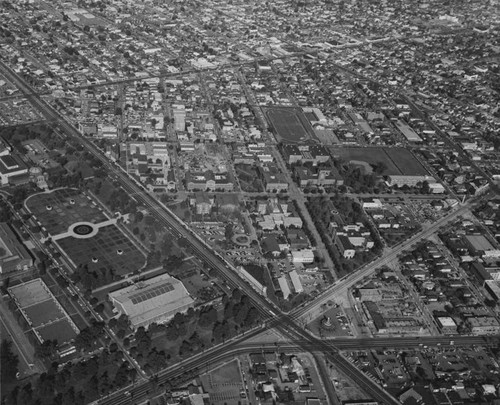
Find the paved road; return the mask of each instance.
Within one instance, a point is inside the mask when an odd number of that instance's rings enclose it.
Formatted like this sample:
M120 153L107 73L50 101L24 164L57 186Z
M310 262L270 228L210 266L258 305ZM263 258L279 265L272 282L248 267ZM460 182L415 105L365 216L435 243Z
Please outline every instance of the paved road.
M262 331L257 331L249 335L224 345L214 348L204 353L196 355L182 362L178 365L172 366L158 373L158 382L160 386L169 381L177 381L176 379L186 374L186 370L201 370L205 364L214 364L232 359L237 356L254 352L268 351L273 352L277 350L288 353L299 352L309 352L320 351L325 354L325 343L317 344L311 343L307 340L294 343L272 343L248 342L249 338L257 336ZM346 350L366 350L367 348L376 349L418 348L422 346L440 346L446 348L461 346L469 347L487 344L494 346L499 343L500 337L488 338L489 342L484 337L471 337L467 336L447 337L442 337L402 338L384 338L380 339L374 338L358 339L346 338L336 339L326 343L329 350L341 349ZM130 398L126 392L132 393L134 399L137 403L148 398L153 389L153 385L150 381L139 384L130 385L99 401L103 405L115 405L128 403ZM365 388L365 381L358 378L347 370L342 362L341 370ZM381 401L380 403L385 405L392 404L399 404L399 402L389 398L387 402ZM337 366L340 362L335 358L330 356L330 361ZM372 384L377 385L374 381L366 377L370 382L369 391ZM348 360L344 358L345 362L352 366Z
M263 297L248 284L237 276L234 267L208 246L165 206L159 202L145 190L143 186L130 178L122 169L109 161L94 144L84 137L58 113L38 96L32 94L29 101L49 119L58 119L61 130L68 136L76 139L85 146L87 150L102 162L110 174L115 175L120 181L122 188L148 209L161 223L171 231L174 236L186 238L191 250L210 266L218 270L220 276L232 287L244 290L261 314L263 319L276 318L266 326L276 328L290 341L295 342L303 351L310 351L311 347L321 352L344 373L364 386L365 391L379 402L387 405L400 403L339 353L337 343L333 344L316 338L302 329L296 321L301 312L295 313L294 317L279 313L278 309ZM159 377L164 381L171 376L183 374L185 370L190 370L195 374L198 370L199 361L203 358L204 354L195 356L159 373ZM0 68L26 93L33 93L28 85L4 64L0 62ZM206 355L209 360L213 362L226 356L233 343L223 345ZM146 397L151 389L151 383L144 382L137 385L134 390L134 400L140 396ZM395 258L398 252L424 237L428 231L429 236L438 226L434 226L427 231L411 239L411 243L403 244L401 249L394 249L391 255ZM116 404L130 401L123 390L112 396L110 404ZM365 269L354 274L353 279L363 277L375 268L375 264L371 264L373 268ZM346 290L350 284L342 280L340 286L335 288ZM309 308L313 309L319 304L315 301ZM455 215L462 210L466 211L466 207L461 207ZM384 263L385 258L379 260L379 265Z
M454 210L431 225L421 231L406 241L395 247L387 249L385 254L381 257L339 280L330 288L326 290L314 300L301 308L294 310L291 314L295 320L306 321L321 315L321 306L327 302L347 293L348 289L366 277L372 274L375 270L388 264L405 250L413 246L422 240L429 237L439 229L467 212L478 200L471 200L461 206L457 206ZM488 198L489 193L479 199Z

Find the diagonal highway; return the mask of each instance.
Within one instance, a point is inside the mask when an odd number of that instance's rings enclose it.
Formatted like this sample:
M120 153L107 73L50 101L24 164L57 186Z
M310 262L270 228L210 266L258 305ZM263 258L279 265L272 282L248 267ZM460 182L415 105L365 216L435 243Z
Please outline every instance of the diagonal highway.
M0 61L0 69L13 83L17 85L35 107L49 120L57 120L62 133L78 141L93 155L102 162L108 173L115 176L124 190L141 204L147 208L152 215L176 237L183 237L188 241L191 250L207 264L218 271L219 276L233 288L239 288L247 294L252 303L262 315L261 319L266 320L265 327L278 329L287 340L294 343L300 350L307 351L311 350L320 351L345 374L362 385L367 394L380 403L388 405L400 403L377 383L368 377L346 358L339 353L339 349L351 347L373 347L373 342L350 339L346 342L341 340L325 341L319 339L302 329L298 322L309 310L318 308L327 297L340 291L345 291L356 280L363 278L377 267L396 257L399 252L431 234L441 226L467 210L468 206L462 206L436 223L430 228L418 234L393 251L386 257L379 259L356 273L349 279L342 280L322 295L309 306L301 308L290 315L281 313L275 305L262 296L238 276L233 265L216 252L194 233L164 205L147 192L144 187L125 173L121 168L110 162L94 144L80 134L78 130L42 99L12 70ZM169 381L173 376L181 375L188 370L196 370L207 361L213 361L228 353L249 338L261 332L257 329L233 341L187 359L158 373L158 383ZM138 383L133 389L134 402L139 398L146 399L151 389L151 382ZM130 403L130 397L122 390L99 402L104 404ZM386 346L393 347L394 339L381 339L376 342L385 342Z
M291 314L296 321L300 320L305 321L309 318L319 316L321 311L321 306L334 297L338 297L346 293L355 284L371 274L378 268L385 266L398 257L404 251L410 248L421 241L429 237L441 228L445 226L470 210L475 205L482 201L491 197L491 193L487 193L479 198L470 200L444 216L434 223L400 244L386 251L384 255L335 282L331 287L316 297L313 301L302 307L294 310Z

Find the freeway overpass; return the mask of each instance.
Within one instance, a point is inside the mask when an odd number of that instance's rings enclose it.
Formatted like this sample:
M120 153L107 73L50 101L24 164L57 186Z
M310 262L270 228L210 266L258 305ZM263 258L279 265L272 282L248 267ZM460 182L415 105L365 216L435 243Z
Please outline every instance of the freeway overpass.
M308 341L273 344L249 343L247 335L234 341L185 360L158 373L156 382L149 381L125 387L114 393L98 401L99 405L116 405L130 403L131 398L138 403L148 398L154 391L154 386L164 386L170 382L180 380L184 377L189 380L188 370L195 370L201 373L207 364L215 364L233 359L237 356L262 351L272 352L277 351L289 353L323 351L323 345L317 345ZM451 347L449 342L453 342L453 347L458 346L470 347L474 345L497 345L500 341L500 337L488 338L469 336L458 336L456 337L433 337L383 338L369 338L363 339L341 338L331 342L331 345L344 350L365 350L370 348L410 349L425 346L434 346L438 345ZM254 337L262 332L258 331L253 333ZM334 359L333 364L338 365ZM351 375L352 379L356 377Z
M33 105L48 119L58 119L60 129L68 136L78 140L91 154L101 161L108 172L116 177L125 191L148 209L151 214L157 219L177 237L182 237L186 239L194 253L212 267L217 270L219 274L232 288L239 288L246 293L254 306L260 311L262 318L277 317L274 325L286 338L293 341L314 343L346 374L356 380L364 383L366 392L380 402L386 404L398 404L395 399L342 356L332 352L331 346L306 332L289 316L281 313L275 305L260 295L237 275L232 266L194 233L164 205L147 192L143 186L131 178L119 167L109 161L97 147L80 133L74 126L69 123L56 111L36 94L27 83L0 60L0 68L6 77L14 83L28 98Z

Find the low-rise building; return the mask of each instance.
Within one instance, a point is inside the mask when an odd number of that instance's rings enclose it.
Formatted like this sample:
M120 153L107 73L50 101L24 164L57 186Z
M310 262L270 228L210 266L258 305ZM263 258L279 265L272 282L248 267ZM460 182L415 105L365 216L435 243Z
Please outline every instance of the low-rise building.
M3 274L26 269L33 266L33 259L26 248L20 241L7 223L0 223L0 273Z
M12 180L19 176L28 174L28 168L26 164L16 155L9 154L0 156L0 184L5 185L9 184Z
M234 187L233 183L230 179L228 173L215 173L211 171L199 172L186 172L186 187L188 191L200 190L203 191L216 191L214 190L232 191Z
M300 162L303 164L306 163L311 163L316 166L319 163L327 163L330 159L330 155L325 147L321 145L306 145L284 144L283 147L283 153L286 161L291 165Z
M456 334L457 332L457 326L453 318L449 317L438 317L437 320L443 334Z
M314 261L314 252L310 249L304 249L300 250L296 250L291 252L292 258L292 262L295 263L313 263Z
M337 247L342 255L347 259L352 259L355 255L356 251L354 247L347 237L348 236L342 235L337 235L339 234L335 235L335 242Z
M291 293L286 277L282 276L278 278L278 282L281 292L282 290L283 298L287 300Z
M127 315L133 328L141 326L147 326L153 322L160 323L168 321L177 313L185 312L195 303L182 282L166 274L158 276L109 293L109 298L119 313Z
M289 185L284 174L280 172L278 168L275 164L269 163L270 164L259 166L259 173L264 184L267 192L274 192L287 191L289 186Z
M472 317L468 318L466 322L470 329L470 332L474 335L485 335L498 334L500 331L500 324L498 320L494 317L490 316L486 316L482 317Z
M302 283L298 274L296 270L294 270L289 273L289 274L293 287L296 293L300 293L304 291L303 288Z

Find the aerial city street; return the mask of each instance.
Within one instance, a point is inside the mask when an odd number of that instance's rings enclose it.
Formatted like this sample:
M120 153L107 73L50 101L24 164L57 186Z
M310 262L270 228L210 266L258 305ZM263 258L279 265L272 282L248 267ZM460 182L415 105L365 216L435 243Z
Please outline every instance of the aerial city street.
M456 405L500 403L500 0L0 0L0 325L1 405Z

